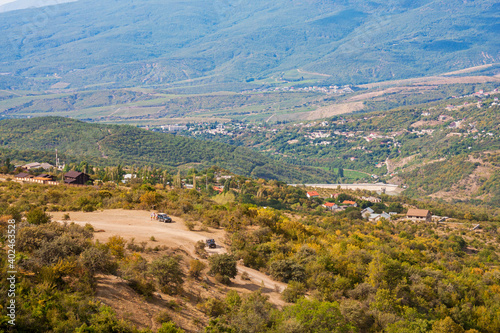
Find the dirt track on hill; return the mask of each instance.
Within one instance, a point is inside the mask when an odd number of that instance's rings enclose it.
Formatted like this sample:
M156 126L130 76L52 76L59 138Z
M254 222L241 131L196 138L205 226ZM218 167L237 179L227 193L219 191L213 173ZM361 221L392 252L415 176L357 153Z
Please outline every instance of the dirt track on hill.
M136 244L147 242L147 247L154 247L158 245L164 245L170 247L179 247L195 258L194 247L195 243L200 240L204 241L208 238L213 238L218 245L216 249L206 249L210 254L227 252L223 244L225 232L221 229L211 229L207 231L189 231L185 225L183 218L172 216L173 223L163 223L150 219L150 212L146 211L117 209L92 212L69 212L71 221L80 225L91 224L97 232L94 235L95 239L105 242L112 236L117 235L129 240L133 238ZM285 289L287 285L273 280L268 276L260 272L238 264L238 273L246 272L252 281L247 281L237 278L234 282L242 288L249 290L256 290L264 284L263 292L273 293L277 285L281 291ZM62 222L62 217L66 212L52 212L53 220ZM151 241L152 235L156 241Z

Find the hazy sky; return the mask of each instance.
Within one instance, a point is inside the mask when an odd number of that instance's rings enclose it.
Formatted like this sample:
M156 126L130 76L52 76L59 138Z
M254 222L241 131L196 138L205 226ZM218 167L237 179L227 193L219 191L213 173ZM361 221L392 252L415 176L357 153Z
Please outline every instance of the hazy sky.
M15 7L10 9L19 9L33 7L42 7L50 5L60 4L68 2L76 1L78 0L25 0L23 1L19 1L19 2ZM0 0L0 6L2 6L9 3L16 2L16 0Z

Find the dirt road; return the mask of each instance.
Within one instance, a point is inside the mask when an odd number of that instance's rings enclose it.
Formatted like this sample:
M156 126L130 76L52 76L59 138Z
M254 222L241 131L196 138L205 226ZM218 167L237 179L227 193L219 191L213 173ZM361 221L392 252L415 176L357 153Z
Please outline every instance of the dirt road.
M180 247L191 255L195 257L194 248L195 243L200 240L204 241L209 238L213 238L218 245L216 249L207 249L207 253L225 253L226 249L223 245L224 231L219 229L210 229L210 231L189 231L185 225L183 218L172 216L173 223L164 223L152 220L148 211L128 210L117 209L92 212L69 212L71 221L80 225L91 224L96 231L102 231L94 234L95 239L105 242L112 236L117 235L129 240L133 237L137 244L143 242L147 242L149 247L154 247L158 245L165 245L169 247ZM246 272L249 276L251 280L242 280L238 277L234 282L249 290L255 290L263 286L265 287L264 292L272 292L278 287L281 291L286 288L286 284L274 281L268 276L260 272L238 264L238 270L240 274ZM51 212L54 221L62 222L62 217L66 212ZM155 237L153 242L150 237Z

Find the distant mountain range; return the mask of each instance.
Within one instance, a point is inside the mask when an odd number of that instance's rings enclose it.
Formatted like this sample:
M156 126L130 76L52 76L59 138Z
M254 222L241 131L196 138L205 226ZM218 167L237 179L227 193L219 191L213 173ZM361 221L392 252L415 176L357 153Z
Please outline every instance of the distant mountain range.
M206 83L260 83L269 78L277 79L286 71L299 69L304 73L318 73L323 83L352 84L422 76L500 61L500 3L495 0L473 1L452 0L382 1L345 0L341 1L313 0L306 1L288 0L265 1L219 0L212 1L190 0L175 1L171 0L82 0L55 6L11 11L0 14L0 89L28 89L48 88L58 82L68 83L71 88L107 83L117 86L146 85L163 85L175 82L191 85Z

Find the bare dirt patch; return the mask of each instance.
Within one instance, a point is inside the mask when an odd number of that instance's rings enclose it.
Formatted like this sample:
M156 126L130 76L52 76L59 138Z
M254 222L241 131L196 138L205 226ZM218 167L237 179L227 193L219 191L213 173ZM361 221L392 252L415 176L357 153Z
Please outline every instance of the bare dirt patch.
M430 127L437 126L442 124L444 123L439 121L433 120L427 121L421 120L411 124L410 126L415 128L418 127L428 126Z
M470 175L462 180L454 186L450 190L446 191L439 191L429 196L435 198L441 198L445 200L450 201L454 199L463 200L468 200L478 192L482 184L482 180L487 179L491 176L493 172L491 168L485 165L479 165ZM484 194L486 195L476 196L476 198L482 200L487 199L488 195ZM475 159L471 156L469 156L469 161L474 161L478 163L479 159Z
M461 83L477 83L496 82L500 82L500 78L493 76L478 76L456 77L435 76L431 76L427 77L417 78L398 80L388 81L366 84L357 87L369 89L376 88L384 86L401 86L406 85L406 86L423 84L430 85L454 84ZM449 75L450 73L444 74Z
M210 254L228 252L224 244L225 232L221 229L211 229L207 231L202 231L197 228L190 232L184 224L184 220L180 217L172 216L173 223L163 223L151 219L149 211L115 209L93 212L51 212L54 221L62 221L63 214L70 213L70 220L80 225L91 224L95 230L101 231L94 234L95 239L105 243L112 236L120 236L127 240L133 239L137 243L146 242L148 247L164 246L181 249L192 257L196 257L194 250L195 243L200 240L204 241L209 238L215 239L218 248L206 250ZM238 264L238 275L230 287L240 292L254 291L260 289L270 297L270 301L277 305L285 304L280 298L280 294L277 290L283 291L287 284L272 280L268 275L250 268ZM242 280L240 276L245 271L251 280ZM150 240L152 235L156 241Z
M352 103L334 104L318 108L314 111L308 112L306 115L305 120L311 120L327 118L336 115L344 114L362 110L364 106L362 102L356 102Z
M208 232L200 231L189 231L184 224L184 220L179 217L173 217L173 223L164 223L152 220L150 216L151 212L138 210L129 210L117 209L92 212L69 212L71 220L78 224L83 225L87 223L93 225L95 230L105 230L95 234L95 238L101 241L106 241L112 236L120 236L128 240L134 238L136 242L141 242L146 241L148 246L165 245L169 247L178 247L183 249L188 253L194 255L194 245L197 241L209 238L214 238L218 244L222 244L224 237L224 231L220 229L212 229ZM52 213L54 220L60 221L65 213L61 212ZM223 251L222 247L218 249L211 249L214 253ZM150 241L152 235L157 241Z
M467 68L460 70L450 72L442 74L443 75L454 75L467 73L472 72L479 70L488 68L493 66L493 64L488 64L484 65L481 65Z
M386 160L386 164L388 172L390 173L397 169L397 168L401 168L415 159L415 158L420 155L418 154L410 156L404 158L399 161L392 160L388 159Z
M174 297L169 296L157 291L153 297L147 300L138 294L128 285L127 281L119 277L111 275L97 275L98 284L96 294L97 299L104 304L113 308L119 318L128 321L140 329L148 328L156 331L162 325L155 319L162 313L168 313L174 322L189 332L197 332L200 328L198 325L208 323L208 318L195 305L189 302L183 302ZM182 302L182 307L178 310L169 309L168 301ZM200 323L193 322L192 318L198 318Z

